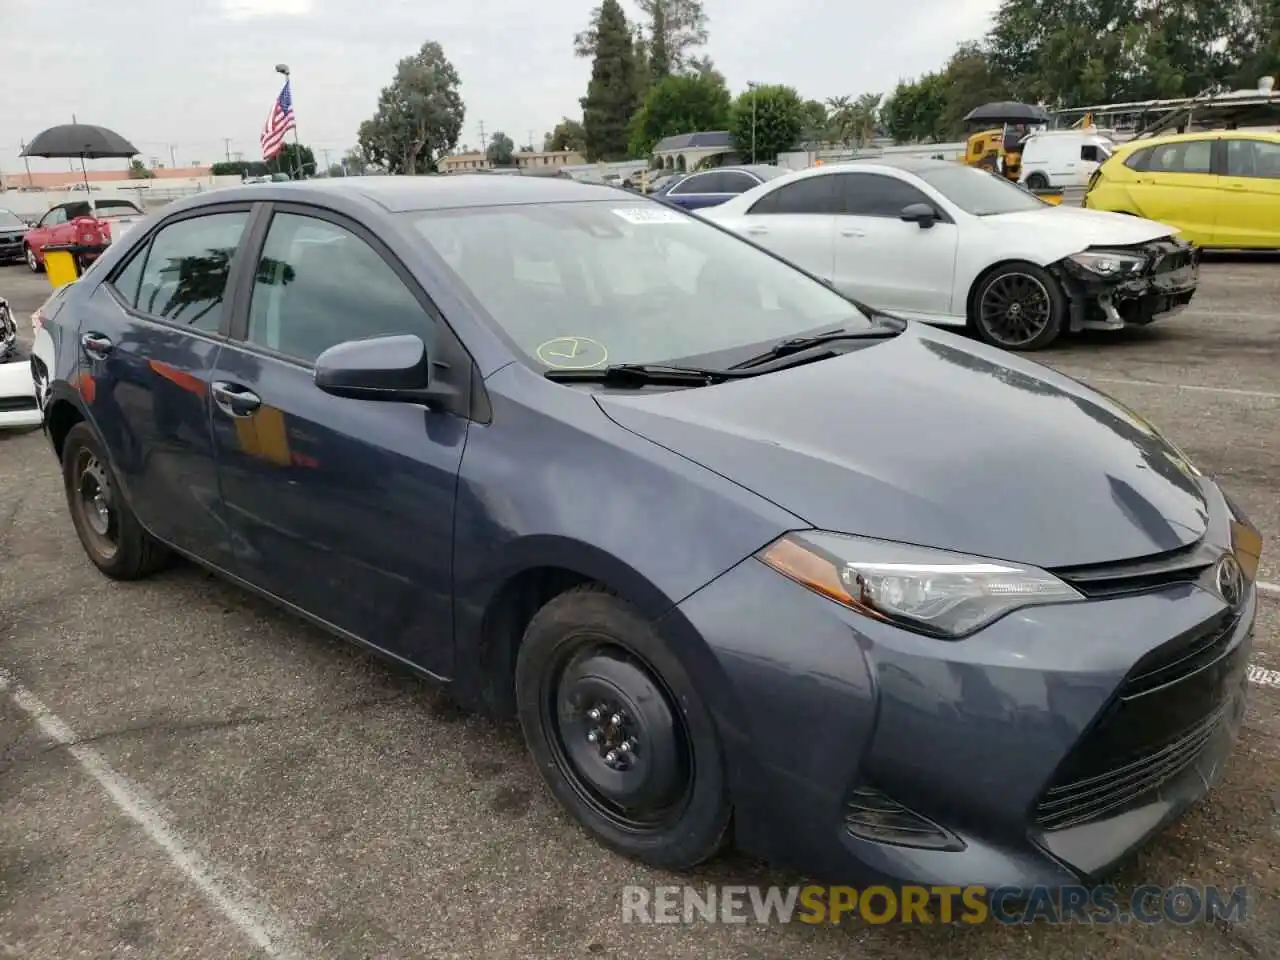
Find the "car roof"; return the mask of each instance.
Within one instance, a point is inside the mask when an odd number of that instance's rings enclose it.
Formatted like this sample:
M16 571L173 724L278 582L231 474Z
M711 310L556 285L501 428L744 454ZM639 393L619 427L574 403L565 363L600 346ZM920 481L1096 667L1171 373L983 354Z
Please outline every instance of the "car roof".
M390 176L329 177L312 180L227 187L179 202L185 209L208 204L239 201L322 202L343 198L378 207L391 213L449 209L467 207L620 199L621 189L607 186L551 177L479 176ZM624 194L629 199L636 199L633 194Z
M774 174L790 172L785 168L768 164L734 164L714 167L686 172L686 175L731 171L751 173L764 178Z
M828 164L823 167L833 167L854 165L886 167L914 173L938 169L954 167L959 161L912 156L901 156L892 155L886 156L858 158L847 161L841 161L837 164Z
M1120 145L1120 151L1127 152L1148 146L1212 139L1259 139L1280 143L1280 133L1264 129L1245 129L1231 130L1219 129L1170 134L1126 141Z

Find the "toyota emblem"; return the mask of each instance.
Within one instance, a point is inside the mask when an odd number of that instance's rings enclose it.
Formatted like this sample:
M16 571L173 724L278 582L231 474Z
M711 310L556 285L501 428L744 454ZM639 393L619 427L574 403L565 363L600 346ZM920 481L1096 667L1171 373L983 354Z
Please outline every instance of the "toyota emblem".
M1222 557L1216 569L1215 581L1217 590L1224 601L1232 607L1237 607L1243 599L1245 588L1244 574L1239 564L1232 555L1228 554Z

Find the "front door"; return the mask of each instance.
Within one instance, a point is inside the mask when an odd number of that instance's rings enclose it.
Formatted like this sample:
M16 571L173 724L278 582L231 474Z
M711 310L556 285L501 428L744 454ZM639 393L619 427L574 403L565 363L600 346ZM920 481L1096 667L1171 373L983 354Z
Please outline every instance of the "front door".
M37 261L43 263L42 247L55 243L56 233L59 226L67 223L67 207L61 205L52 208L44 214L35 227L26 234L26 243Z
M89 415L106 445L130 503L143 526L164 541L221 566L230 539L221 514L210 428L209 381L217 350L236 259L250 216L250 206L241 205L209 209L170 221L117 266L87 301L79 327L84 377L81 384Z
M444 328L414 284L373 238L354 225L307 208L279 208L269 225L240 339L220 352L212 377L214 432L222 497L236 534L232 572L304 611L443 677L452 671L452 565L454 498L468 422L415 404L344 399L319 391L313 380L314 361L326 348L345 341L396 333L417 333L430 347Z
M836 190L844 211L836 218L835 257L835 288L880 309L930 317L950 316L958 232L954 222L937 222L928 228L900 219L904 207L923 203L937 210L939 205L907 181L881 173L860 172L835 174Z
M1139 215L1177 227L1187 234L1187 239L1200 244L1210 243L1214 234L1220 203L1220 176L1215 175L1212 161L1215 139L1208 138L1175 142L1153 147L1146 161L1146 168L1138 173L1137 182L1130 187Z
M1225 164L1219 211L1213 240L1214 246L1248 248L1274 248L1280 245L1280 141L1241 138L1224 140Z

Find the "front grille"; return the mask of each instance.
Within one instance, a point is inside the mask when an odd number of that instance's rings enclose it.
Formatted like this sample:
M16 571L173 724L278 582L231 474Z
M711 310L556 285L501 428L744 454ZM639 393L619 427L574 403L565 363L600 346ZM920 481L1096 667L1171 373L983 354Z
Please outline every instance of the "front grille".
M1230 645L1241 624L1237 615L1222 614L1168 642L1141 659L1128 674L1117 695L1097 723L1071 753L1037 803L1034 819L1045 830L1057 830L1114 814L1140 801L1194 763L1235 703L1242 681L1247 644Z
M1181 732L1161 748L1097 775L1054 786L1045 792L1037 807L1037 822L1047 830L1061 829L1099 819L1111 812L1120 810L1177 776L1195 761L1229 713L1232 704L1228 701L1194 726Z
M1143 592L1182 583L1194 582L1219 559L1221 550L1199 543L1187 547L1132 561L1060 568L1054 569L1053 573L1089 598L1104 598Z

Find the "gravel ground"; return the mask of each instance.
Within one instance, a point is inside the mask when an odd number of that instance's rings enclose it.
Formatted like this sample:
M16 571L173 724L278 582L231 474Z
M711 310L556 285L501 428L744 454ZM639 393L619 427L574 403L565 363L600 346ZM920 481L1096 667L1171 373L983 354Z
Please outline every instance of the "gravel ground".
M558 813L526 759L518 731L460 714L433 690L188 566L135 586L110 583L90 567L72 533L53 460L38 434L0 436L0 683L0 862L0 956L45 960L76 958L523 958L872 958L980 960L1034 956L1061 959L1280 957L1280 672L1280 622L1280 594L1265 596L1256 633L1256 680L1244 729L1225 779L1207 801L1156 842L1118 879L1122 883L1249 885L1249 918L1240 924L983 927L622 923L623 885L679 884L683 878L646 869L603 851ZM1193 310L1143 331L1078 339L1042 355L1043 360L1112 394L1158 423L1200 466L1218 474L1268 537L1262 579L1280 580L1280 334L1280 259L1236 257L1210 261ZM693 883L795 883L760 864L731 856L692 877ZM0 289L25 319L48 291L44 281L13 267L0 269Z

